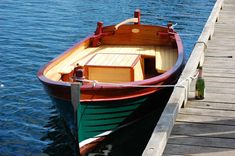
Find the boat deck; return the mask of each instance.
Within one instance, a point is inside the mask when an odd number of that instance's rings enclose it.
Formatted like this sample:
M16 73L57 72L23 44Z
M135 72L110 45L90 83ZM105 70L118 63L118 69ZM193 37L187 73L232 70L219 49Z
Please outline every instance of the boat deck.
M155 58L155 66L156 70L160 73L163 73L169 69L176 63L178 56L177 49L170 46L143 46L135 45L137 46L117 45L103 45L99 47L91 47L81 50L79 49L74 51L66 58L61 62L59 63L48 72L47 72L46 76L51 79L55 81L59 80L61 76L61 74L67 74L71 72L76 66L78 63L80 66L84 66L97 54L105 54L107 55L102 55L102 59L105 60L110 60L109 56L111 55L118 54L126 54L126 57L122 56L122 61L119 61L120 63L128 61L131 58L130 55L139 55L145 57L151 57ZM113 61L114 64L118 66L116 61ZM100 61L100 64L103 65L102 61Z
M174 64L177 59L177 49L174 49L170 47L156 46L135 46L117 45L106 45L102 46L93 48L89 48L85 49L82 53L79 53L77 58L72 59L70 65L73 65L78 63L83 66L84 65L96 54L98 53L113 54L135 54L156 57L157 62L156 67L162 70L165 70ZM164 63L164 64L162 63L163 61Z

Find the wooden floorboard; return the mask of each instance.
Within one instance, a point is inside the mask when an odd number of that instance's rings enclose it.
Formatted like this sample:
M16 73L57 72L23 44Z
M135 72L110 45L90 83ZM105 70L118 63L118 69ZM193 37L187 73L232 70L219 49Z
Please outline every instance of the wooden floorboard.
M222 73L231 74L235 74L235 70L231 68L229 69L230 68L226 69L222 68L217 68L211 67L213 68L208 67L204 67L204 74L207 73Z
M218 77L214 76L215 77L206 76L208 77L204 77L205 81L208 82L218 82L231 83L235 83L235 78L225 77L226 76L222 77Z
M206 98L202 101L207 102L215 102L219 103L217 102L224 103L234 103L235 101L235 93L233 94L228 94L214 93L206 92L205 94ZM195 97L190 97L189 100L193 100L194 98Z
M235 155L235 151L234 149L213 147L205 147L194 145L196 146L191 145L177 144L167 144L166 150L167 152L163 154L166 155L170 156L175 155L186 155L203 156L233 156Z
M178 114L177 119L177 121L182 122L200 123L206 123L210 124L225 125L231 125L235 126L234 118L228 117L215 116L207 115L203 115L195 114L187 112L188 113L183 114L183 113Z
M178 144L178 143L187 145L200 146L207 147L220 148L226 148L235 149L235 147L233 145L234 140L229 138L230 139L224 138L206 137L199 137L183 135L172 135L169 140L168 142L171 144ZM202 140L204 141L201 141Z
M215 68L221 68L221 64L210 64L205 62L204 66L205 64L206 66L204 67ZM235 66L233 65L227 65L222 68L224 69L234 69L235 71Z
M180 135L199 136L221 138L229 138L234 140L235 138L235 126L233 125L229 125L213 124L201 122L202 123L184 122L179 122L177 121L172 131L172 134L175 135ZM233 121L234 123L234 119L229 121Z
M163 156L180 155L225 156L231 156L235 155L235 33L234 29L235 17L235 0L225 0L222 11L220 13L219 20L215 25L215 31L212 39L208 43L208 47L205 53L205 57L203 67L203 71L206 87L206 94L204 100L195 100L194 96L195 82L192 83L189 94L189 99L186 105L186 107L181 109L178 115L170 136L168 140Z
M206 89L208 89L210 87L216 87L225 88L225 89L229 87L231 88L235 88L235 84L234 83L224 82L217 82L213 81L215 82L212 81L208 82L210 81L206 81Z
M235 118L235 111L233 110L227 110L223 109L225 110L217 109L201 108L190 108L188 107L184 109L179 113L185 114L189 114L188 115L192 114L204 116L209 116L222 117L226 117Z
M213 102L197 101L188 101L187 104L187 108L198 108L211 110L210 109L214 110L212 109L217 110L224 110L235 111L235 104L233 103L223 103L217 102L219 103ZM184 109L181 110L184 111Z
M218 83L213 85L213 84L206 83L208 84L205 84L209 86L209 85L211 86L206 88L206 93L209 94L207 93L212 93L227 94L232 94L230 93L235 91L235 88L226 88L225 86L221 87L217 85L220 85ZM193 93L195 92L191 93L189 94L195 94ZM229 82L228 85L229 87Z

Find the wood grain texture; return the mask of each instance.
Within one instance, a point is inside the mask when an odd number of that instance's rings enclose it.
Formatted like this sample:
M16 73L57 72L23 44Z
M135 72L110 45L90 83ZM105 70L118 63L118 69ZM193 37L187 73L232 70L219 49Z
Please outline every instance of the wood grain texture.
M164 38L157 35L158 32L166 32L166 29L159 27L150 26L144 25L123 25L119 27L117 31L116 30L114 35L112 35L103 37L101 42L105 45L151 45L164 46L169 44L170 37L164 37ZM114 30L114 26L104 27L104 32L109 32ZM132 29L137 29L140 31L137 33L133 33Z
M144 76L143 69L141 65L141 58L139 54L109 53L98 53L87 62L84 67L85 71L85 75L87 79L91 80L95 80L99 82L113 82L111 83L128 82L142 80L143 80Z
M88 73L87 78L91 80L95 80L99 82L110 82L114 83L121 82L129 82L134 80L131 80L132 76L130 76L134 73L131 73L131 69L129 68L113 68L95 67L88 67L87 69Z
M86 63L86 65L91 66L105 66L122 67L131 67L136 60L139 59L139 55L135 54L128 54L110 53L99 53L101 54L96 54L90 61Z
M217 0L217 1L194 48L182 74L178 82L183 82L183 84L189 93L185 95L185 89L180 90L176 87L173 92L158 123L155 128L149 141L143 153L144 156L162 155L234 155L235 153L234 146L235 148L235 126L233 122L235 121L235 114L233 109L235 90L230 88L235 87L234 74L234 44L235 36L234 32L228 33L234 29L232 25L235 13L233 7L235 5L235 1L227 0L224 5L222 0ZM206 99L199 101L194 101L194 92L193 92L190 79L185 83L185 79L195 74L196 69L199 64L204 66L206 87L209 88L209 92L206 92ZM188 103L188 107L180 109L184 102ZM168 135L170 138L166 146ZM229 73L224 74L224 71L228 71ZM174 126L175 117L177 119ZM188 97L191 99L187 102ZM207 50L204 55L205 48ZM165 121L166 117L169 121ZM225 10L227 6L229 9ZM170 135L172 129L172 135Z
M156 52L155 56L156 68L159 73L163 73L170 69L172 67L173 67L177 60L177 49L172 49L168 47L156 47Z
M180 155L180 156L185 155L202 156L231 156L235 155L235 153L234 149L228 148L222 148L206 146L202 146L182 144L172 144L168 143L166 147L166 150L170 152L162 154L165 156Z
M78 64L81 66L83 66L89 62L90 65L103 66L118 66L127 67L132 65L137 56L150 57L156 57L157 64L156 65L157 70L162 73L174 66L177 59L177 49L170 46L155 46L127 45L103 45L99 47L89 47L85 48L85 47L74 49L74 52L47 72L46 76L52 80L57 81L61 78L61 74L67 74L71 72L76 66ZM141 80L141 72L138 76L137 80Z
M229 0L224 0L223 9L221 12L218 23L215 24L215 30L213 39L208 42L208 48L205 53L205 61L203 65L205 84L206 82L206 96L204 100L194 100L194 83L191 84L192 86L190 90L189 97L190 98L187 103L187 108L182 108L177 116L175 124L163 155L207 155L211 156L218 155L235 155L235 88L235 56L234 47L235 36L233 24L235 17L235 1Z

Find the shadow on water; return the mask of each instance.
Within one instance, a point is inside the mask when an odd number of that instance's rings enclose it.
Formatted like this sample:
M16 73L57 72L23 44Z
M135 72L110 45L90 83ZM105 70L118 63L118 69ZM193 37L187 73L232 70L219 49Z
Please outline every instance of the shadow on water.
M160 93L156 95L151 96L148 101L131 115L125 120L123 125L115 130L110 134L101 142L99 142L95 149L86 155L91 156L105 155L120 156L120 155L125 156L135 155L136 156L141 155L146 145L159 118L172 91L172 89L166 89ZM57 111L54 111L44 127L49 129L46 133L40 140L47 140L51 141L43 151L45 153L51 156L65 156L76 155L76 147L75 139L73 131L73 127L67 125L70 125L65 118L59 110L57 105Z
M54 111L44 127L49 130L45 133L45 135L40 139L43 141L47 140L52 142L48 144L46 148L43 149L43 153L45 153L51 156L67 156L76 155L76 149L77 147L75 141L74 136L64 117L59 114L58 111ZM52 109L56 110L55 109L54 106Z
M119 128L112 133L101 143L97 146L97 148L92 151L87 155L89 156L102 156L110 155L113 156L125 156L136 155L134 156L142 155L142 153L146 146L154 128L155 127L157 122L160 117L163 110L168 100L170 95L171 95L172 89L165 89L164 91L159 94L155 95L152 96L144 107L141 108L131 116L128 120L129 120L125 125ZM133 119L133 122L129 122L130 121L132 121Z

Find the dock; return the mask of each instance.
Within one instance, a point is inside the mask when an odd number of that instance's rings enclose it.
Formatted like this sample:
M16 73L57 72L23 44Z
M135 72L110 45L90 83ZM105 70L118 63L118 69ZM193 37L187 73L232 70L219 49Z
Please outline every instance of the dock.
M235 155L235 0L217 0L199 39L195 44L194 48L182 74L160 118L142 155L145 156L158 156L162 155L166 156L175 155L199 155L214 156L218 155L225 156L231 156ZM194 77L198 66L203 66L203 71L206 87L206 92L205 99L201 100L195 100L195 81Z

